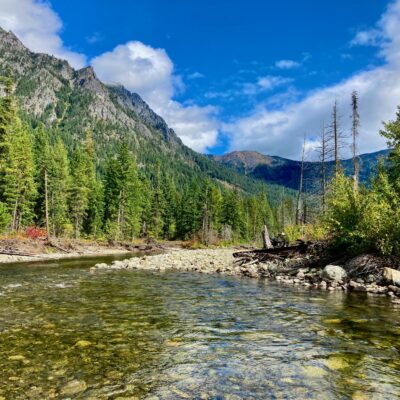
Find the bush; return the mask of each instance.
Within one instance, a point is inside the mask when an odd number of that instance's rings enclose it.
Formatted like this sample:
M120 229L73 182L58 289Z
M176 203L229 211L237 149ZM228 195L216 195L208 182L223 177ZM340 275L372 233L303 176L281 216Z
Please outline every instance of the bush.
M369 190L362 188L354 191L353 180L344 176L342 173L338 173L331 185L328 198L326 215L324 221L328 231L332 236L335 245L357 253L364 251L376 251L384 255L400 255L400 222L399 197L391 185L384 169L380 168L376 177L373 181Z

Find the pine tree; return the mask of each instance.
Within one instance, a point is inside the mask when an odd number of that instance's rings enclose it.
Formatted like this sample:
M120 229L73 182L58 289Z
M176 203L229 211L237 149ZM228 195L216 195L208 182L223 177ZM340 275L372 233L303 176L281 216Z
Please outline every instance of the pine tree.
M105 213L107 230L110 237L115 241L123 239L132 239L140 234L142 210L142 185L138 175L137 168L131 153L130 153L126 144L122 144L118 153L117 158L110 157L107 163L105 185L105 192L106 206Z
M79 146L73 153L71 164L71 181L69 201L70 210L70 214L73 224L74 235L77 239L80 235L84 220L87 214L88 206L89 202L90 186L89 178L87 168L87 159L82 149Z
M159 162L157 162L154 175L152 181L152 189L151 212L151 218L149 222L149 230L150 234L156 238L161 237L164 230L164 216L166 205L164 194L162 189L161 176L161 167Z
M88 203L88 207L83 224L84 230L86 234L96 237L101 233L104 215L104 188L101 180L97 178L95 160L95 151L93 137L93 133L90 129L85 132L85 139L83 144L88 186L89 194Z
M1 146L5 153L2 165L3 175L2 190L5 203L11 215L11 230L19 231L23 227L32 222L34 218L34 201L36 194L36 187L34 179L34 168L31 136L28 131L19 118L16 116L6 132Z
M24 125L18 115L16 103L12 94L14 89L12 81L7 78L2 78L0 82L4 85L6 96L0 100L0 194L7 211L11 216L10 228L17 231L33 221L34 215L34 201L36 194L36 186L34 180L34 171L32 143L32 138L26 125Z
M69 223L68 212L68 191L71 182L70 177L68 155L62 140L59 137L52 149L47 172L48 186L48 194L49 224L51 232L54 236L59 236L63 234L65 229Z

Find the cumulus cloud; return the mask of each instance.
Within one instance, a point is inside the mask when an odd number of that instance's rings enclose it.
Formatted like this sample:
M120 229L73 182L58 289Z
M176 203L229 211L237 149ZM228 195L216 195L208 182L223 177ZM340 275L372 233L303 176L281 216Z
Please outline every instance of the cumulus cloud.
M276 62L275 65L277 68L286 70L288 69L292 69L300 67L301 63L298 62L293 60L287 59L283 59Z
M0 0L0 26L4 29L13 31L30 50L37 52L47 53L69 61L74 67L79 68L83 67L86 63L86 59L85 55L75 52L65 47L59 33L62 29L62 22L57 14L53 11L48 2L37 0L5 0Z
M274 154L298 159L304 134L308 134L312 138L319 134L323 121L329 122L332 106L335 99L339 101L339 111L341 115L341 126L344 131L350 132L350 98L352 90L357 90L360 98L361 132L359 147L361 152L369 152L378 150L386 147L385 140L378 135L383 120L393 119L398 104L400 104L400 0L397 0L389 6L378 22L376 27L364 34L357 33L351 44L379 46L379 55L384 59L383 66L360 72L332 86L313 90L301 98L285 104L279 108L263 104L255 108L249 115L238 119L224 126L224 131L231 138L230 149L256 149L265 153Z
M184 90L184 85L180 76L174 74L174 65L164 49L157 49L137 41L133 41L118 46L111 51L94 58L91 62L99 78L106 82L122 84L130 90L139 94L156 112L162 116L177 133L185 144L198 151L203 151L215 144L218 136L218 128L219 124L216 118L216 109L210 106L202 107L195 105L185 105L172 99L178 92Z

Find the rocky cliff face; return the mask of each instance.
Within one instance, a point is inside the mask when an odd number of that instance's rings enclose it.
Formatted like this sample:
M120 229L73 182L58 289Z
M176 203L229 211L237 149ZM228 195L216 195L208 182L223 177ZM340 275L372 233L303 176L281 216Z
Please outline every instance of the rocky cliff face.
M163 170L174 176L177 182L182 185L192 181L211 177L230 187L236 187L251 193L258 193L260 184L220 164L206 156L197 153L185 146L166 122L149 107L138 94L132 93L122 86L116 85L106 85L99 80L91 66L76 71L65 61L46 54L33 53L22 44L15 35L0 28L0 76L8 76L13 78L16 87L15 94L24 113L24 119L33 126L43 122L53 136L61 136L68 149L72 150L78 141L82 140L85 132L89 127L93 132L97 159L100 172L107 155L114 152L123 139L134 153L138 164L150 175L154 172L154 168L159 162L163 163ZM270 191L277 194L277 188L271 187ZM5 95L0 83L0 96Z
M73 102L79 101L80 120L75 122L78 128L84 129L88 126L109 124L114 132L130 130L135 140L146 139L164 140L170 145L181 145L181 141L160 116L154 113L146 103L137 94L131 93L123 87L109 86L102 83L96 76L91 66L75 71L67 62L45 54L34 53L27 49L12 32L7 32L0 28L0 75L11 75L16 83L16 94L20 101L23 110L49 125L55 124L62 125L65 119L70 118L69 111Z

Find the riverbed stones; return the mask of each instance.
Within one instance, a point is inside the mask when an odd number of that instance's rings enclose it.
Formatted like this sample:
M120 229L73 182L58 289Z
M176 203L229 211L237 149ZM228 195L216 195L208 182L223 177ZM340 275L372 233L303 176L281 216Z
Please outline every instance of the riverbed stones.
M83 348L91 346L93 344L89 341L85 340L78 340L75 344L76 348L77 347Z
M349 283L349 287L354 291L359 292L366 292L367 290L366 286L364 284L351 280Z
M370 262L378 263L376 256L359 257L342 266L334 264L326 265L322 270L314 266L311 268L307 267L310 261L306 257L293 259L277 260L244 264L236 264L233 255L234 249L215 248L195 250L183 249L172 249L167 253L133 258L121 261L115 261L111 264L100 263L91 268L90 272L95 274L101 271L131 270L135 269L161 273L172 271L185 271L206 274L213 274L236 275L254 278L264 278L273 279L284 284L305 286L314 289L326 290L332 292L341 290L345 291L350 290L357 292L365 292L373 294L391 294L400 297L400 272L394 269L386 268L385 277L381 276L382 272L368 275L362 275L361 267L353 264L357 261L362 262L362 269ZM350 264L354 266L354 269L349 269ZM394 287L388 289L389 284Z
M87 389L87 385L85 381L79 380L75 380L68 382L61 390L61 395L68 396L75 395L83 392Z
M322 270L321 275L321 277L326 280L334 282L342 282L347 276L347 274L345 270L341 266L335 265L328 265Z
M388 282L394 285L399 286L400 286L400 271L390 268L385 267L383 271L383 278Z

